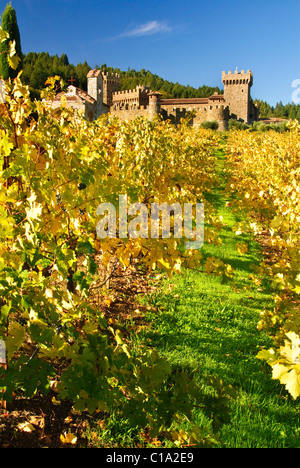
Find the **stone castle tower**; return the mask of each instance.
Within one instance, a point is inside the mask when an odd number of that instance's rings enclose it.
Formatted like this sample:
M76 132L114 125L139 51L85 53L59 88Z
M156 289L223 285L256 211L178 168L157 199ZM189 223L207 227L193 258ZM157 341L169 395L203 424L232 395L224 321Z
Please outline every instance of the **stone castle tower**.
M103 80L102 75L100 70L99 70L93 69L95 70L90 70L87 75L87 91L88 95L95 99L96 103L96 111L95 113L97 117L101 115L103 112Z
M227 74L224 70L222 73L222 80L224 87L224 99L230 110L230 118L240 120L250 124L254 119L254 110L250 95L250 89L253 83L253 74L249 69L246 74L242 69L240 73L236 70L233 74L230 70Z
M112 104L112 94L120 89L120 74L116 73L107 73L100 70L95 69L89 71L87 75L87 92L91 97L95 99L96 103L96 118L102 114L108 111Z
M120 90L120 74L118 73L113 73L101 72L103 80L103 103L110 107L112 106L112 97L113 93Z

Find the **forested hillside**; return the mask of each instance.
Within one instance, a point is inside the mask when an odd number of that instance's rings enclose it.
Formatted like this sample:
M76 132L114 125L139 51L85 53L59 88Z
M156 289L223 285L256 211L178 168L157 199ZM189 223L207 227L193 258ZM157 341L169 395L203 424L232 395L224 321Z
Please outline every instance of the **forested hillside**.
M74 84L82 89L86 90L86 74L91 68L86 61L82 64L80 63L75 66L70 64L66 54L52 56L47 53L37 53L31 52L24 56L24 66L23 77L25 84L29 85L32 95L37 98L39 97L39 92L43 87L48 76L57 75L61 76L67 84L71 77L76 78ZM190 86L186 86L171 82L163 79L157 75L143 69L139 71L133 69L129 69L125 72L117 68L107 67L105 63L100 66L96 66L110 72L118 72L121 76L121 89L132 89L138 84L143 84L161 92L164 97L207 97L216 92L222 92L218 87L202 86L197 89Z
M300 120L300 105L295 104L291 103L285 105L281 102L277 103L276 106L272 106L266 102L261 100L257 100L259 106L261 118L269 118L273 117L284 118L296 119Z
M48 76L58 75L62 77L67 87L72 76L75 79L74 84L80 88L86 90L86 76L91 67L87 62L77 64L76 66L70 63L66 54L52 56L48 53L43 52L39 53L31 52L23 56L23 82L30 86L31 97L39 99L40 95L40 91L43 87ZM164 98L184 98L207 97L215 92L222 93L224 91L216 87L212 87L205 85L195 88L188 85L186 86L166 80L144 69L138 71L130 68L126 71L122 71L118 68L109 67L105 64L95 66L109 72L118 72L121 76L121 89L133 89L137 84L146 85L153 89L161 92ZM266 102L259 100L261 118L276 117L296 118L300 120L300 106L295 104L290 104L284 105L280 102L274 108Z

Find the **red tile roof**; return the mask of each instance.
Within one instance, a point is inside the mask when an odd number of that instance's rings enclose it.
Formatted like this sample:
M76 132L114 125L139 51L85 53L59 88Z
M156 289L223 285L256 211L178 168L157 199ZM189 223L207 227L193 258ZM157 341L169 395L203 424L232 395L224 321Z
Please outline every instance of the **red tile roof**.
M87 75L87 77L97 77L101 72L101 70L93 69L94 70L90 70Z
M55 96L54 101L60 101L62 96L66 97L67 102L79 102L86 101L92 104L96 102L94 98L89 95L89 94L82 90L73 86L74 89L75 87L76 94L71 94L64 92L59 93Z
M209 104L210 101L216 101L216 100L220 101L224 101L224 95L215 93L216 94L214 94L207 98L183 98L163 99L161 100L161 104L164 105L176 105L174 104L181 105L188 104L192 105L203 104Z
M179 105L188 104L207 104L209 103L209 99L207 98L176 98L172 99L162 99L161 102L162 105L171 105L175 104Z
M224 97L224 95L222 94L214 94L210 96L209 99L212 100L225 100Z

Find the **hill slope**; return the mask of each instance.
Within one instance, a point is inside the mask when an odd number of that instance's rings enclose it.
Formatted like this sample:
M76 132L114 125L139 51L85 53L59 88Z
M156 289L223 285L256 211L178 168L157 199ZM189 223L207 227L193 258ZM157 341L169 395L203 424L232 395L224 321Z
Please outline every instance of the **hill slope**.
M67 84L73 75L75 79L75 85L86 91L86 75L91 68L86 61L82 64L80 63L75 66L69 63L67 55L63 53L60 58L56 55L52 56L45 52L39 53L31 52L23 57L24 62L23 77L25 84L29 85L33 96L39 99L39 91L43 88L48 76L52 76L57 75L61 76ZM150 88L161 92L165 98L172 98L207 97L216 92L222 92L218 87L202 86L197 89L190 86L185 86L165 80L157 75L143 69L139 71L129 69L125 72L117 68L107 67L104 63L100 68L110 72L118 72L121 76L121 89L130 89L135 88L137 84L149 86Z

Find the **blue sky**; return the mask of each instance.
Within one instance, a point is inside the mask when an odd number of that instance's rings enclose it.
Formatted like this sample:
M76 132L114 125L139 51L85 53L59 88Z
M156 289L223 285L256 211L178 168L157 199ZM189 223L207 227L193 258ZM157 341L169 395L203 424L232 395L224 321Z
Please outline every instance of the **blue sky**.
M123 70L130 68L149 70L167 80L197 87L203 84L222 87L221 70L250 69L254 72L254 83L251 94L253 98L263 99L273 105L281 100L285 104L292 101L292 82L300 78L300 0L213 0L158 0L105 0L12 0L12 5L16 10L20 32L23 53L47 51L51 54L67 54L71 63L87 61L91 67L105 63ZM4 11L7 1L0 0L0 10Z

